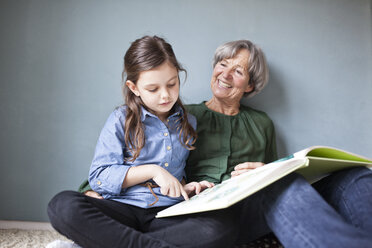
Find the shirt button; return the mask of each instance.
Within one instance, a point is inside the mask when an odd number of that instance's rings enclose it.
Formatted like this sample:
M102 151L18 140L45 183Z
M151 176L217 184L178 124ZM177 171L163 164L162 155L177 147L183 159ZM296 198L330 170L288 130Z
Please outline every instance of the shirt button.
M169 163L165 163L164 166L167 167L169 166Z
M168 122L171 120L167 119L167 123Z
M171 150L171 146L167 146L167 149L168 151Z
M102 184L101 181L98 180L97 183L97 185L101 185Z
M168 132L167 134L165 131L164 136L168 136Z

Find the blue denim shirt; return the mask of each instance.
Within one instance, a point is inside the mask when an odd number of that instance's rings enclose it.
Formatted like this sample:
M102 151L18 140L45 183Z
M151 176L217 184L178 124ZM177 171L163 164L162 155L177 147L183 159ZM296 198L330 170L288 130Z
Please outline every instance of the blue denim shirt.
M148 187L137 185L126 188L122 188L122 183L130 167L146 164L156 164L164 168L180 181L185 177L185 173L184 169L189 152L186 148L182 146L179 140L179 131L177 131L177 121L183 113L181 107L176 107L177 111L168 118L166 124L161 121L157 116L142 108L141 119L145 128L145 145L136 160L133 162L123 160L131 154L124 141L124 127L126 112L126 106L121 106L113 111L106 122L102 130L98 140L94 156L89 173L89 182L93 190L102 195L105 199L109 199L144 208L149 208L156 198L152 194ZM167 206L175 204L183 200L183 196L174 198L162 195L159 187L153 189L154 193L158 196L159 201L151 207ZM188 119L193 128L196 129L196 121L195 117L189 114Z

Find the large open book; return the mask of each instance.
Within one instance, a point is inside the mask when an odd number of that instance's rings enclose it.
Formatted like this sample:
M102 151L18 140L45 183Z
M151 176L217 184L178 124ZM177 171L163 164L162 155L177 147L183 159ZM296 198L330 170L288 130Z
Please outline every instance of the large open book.
M313 146L300 151L294 154L245 173L236 177L227 180L192 197L188 201L184 201L159 212L156 217L158 218L163 217L180 215L193 213L220 209L228 207L256 192L285 176L295 171L303 176L311 183L316 181L332 172L350 167L359 166L363 166L372 167L372 160L349 152L334 148L322 146Z

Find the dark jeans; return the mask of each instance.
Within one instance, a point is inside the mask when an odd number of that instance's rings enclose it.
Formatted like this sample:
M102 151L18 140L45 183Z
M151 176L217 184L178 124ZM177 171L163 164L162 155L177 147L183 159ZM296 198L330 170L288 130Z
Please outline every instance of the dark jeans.
M59 232L83 247L93 248L138 247L229 247L233 246L236 236L236 225L231 209L175 217L155 219L156 213L165 208L156 208L144 209L114 201L98 199L89 197L77 192L71 191L65 191L56 195L50 202L48 206L48 213L52 226Z
M372 171L363 167L336 172L311 186L303 177L294 173L287 176L234 206L237 212L240 211L240 226L239 243L246 243L272 231L286 248L311 247L319 248L324 247L372 247Z

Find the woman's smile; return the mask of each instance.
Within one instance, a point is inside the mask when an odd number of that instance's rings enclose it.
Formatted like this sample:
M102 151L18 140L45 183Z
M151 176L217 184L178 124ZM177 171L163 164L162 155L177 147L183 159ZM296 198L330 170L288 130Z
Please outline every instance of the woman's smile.
M232 86L226 83L225 83L222 81L218 79L217 80L218 86L221 88L227 89L232 88Z

